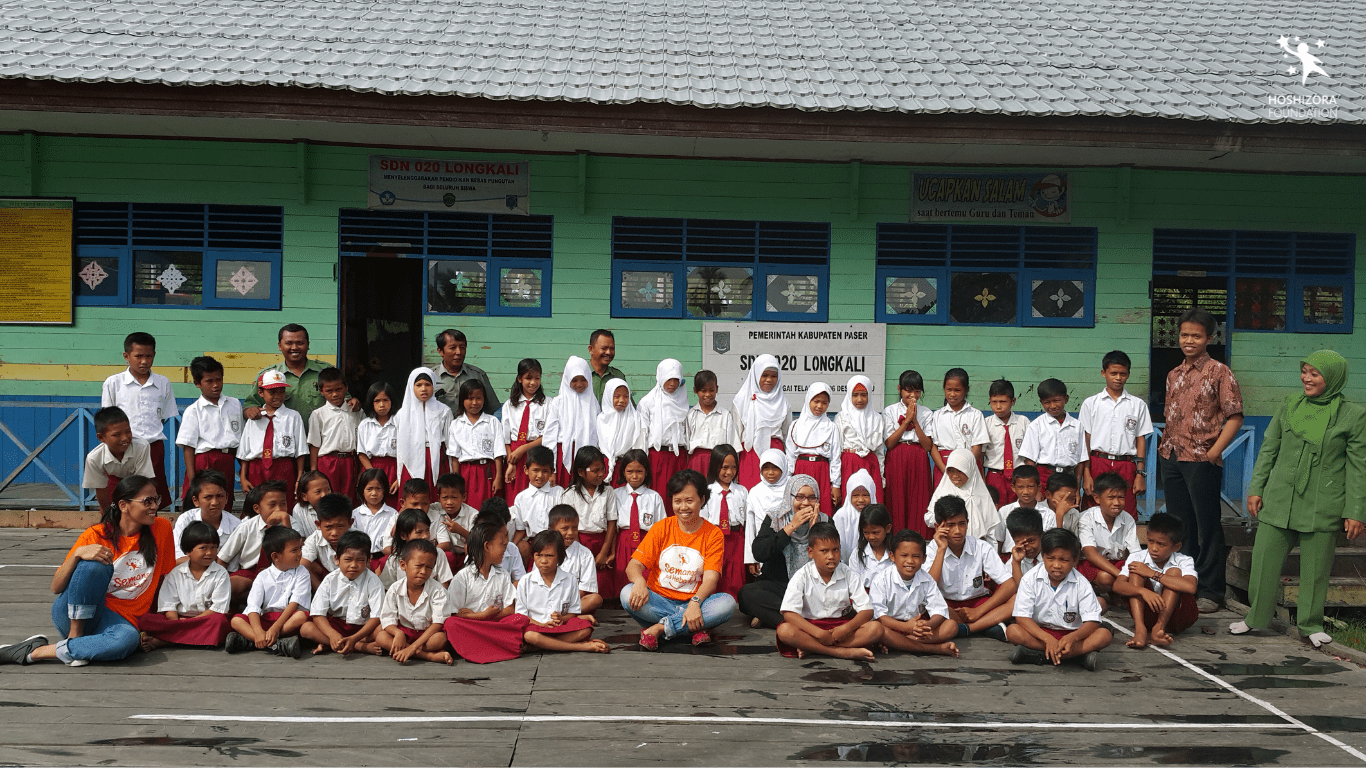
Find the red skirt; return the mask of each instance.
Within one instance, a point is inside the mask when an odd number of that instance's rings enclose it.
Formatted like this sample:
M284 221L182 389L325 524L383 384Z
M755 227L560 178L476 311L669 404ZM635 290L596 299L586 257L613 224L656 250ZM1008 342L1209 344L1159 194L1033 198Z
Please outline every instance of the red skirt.
M619 530L614 562L616 567L610 572L610 583L608 573L604 572L599 572L599 594L606 599L618 599L621 591L629 582L626 576L627 568L641 541L631 541L631 532L628 527ZM640 538L642 542L649 531L641 529ZM579 539L582 543L582 533Z
M572 484L574 477L571 466L573 457L569 457L569 463L567 464L563 455L563 445L557 445L555 450L556 452L556 484L563 488L567 488Z
M470 462L460 462L459 467L459 473L464 479L466 483L466 503L476 510L481 509L483 502L493 496L493 485L494 475L497 465L493 462L478 464Z
M373 468L382 470L385 474L385 484L386 490L385 503L396 509L398 508L398 495L389 493L387 489L399 477L396 457L390 456L374 456L369 459ZM362 489L356 488L356 494L359 499Z
M511 505L515 502L516 495L529 486L529 480L526 473L526 459L525 455L513 465L510 458L512 452L520 448L530 441L515 441L509 446L508 457L508 464L514 468L514 477L512 482L505 484L503 494L506 501Z
M1084 561L1077 565L1077 571L1090 582L1094 582L1101 572L1098 568L1088 561ZM1116 568L1122 568L1125 562L1125 559L1111 561Z
M851 451L843 451L841 457L841 488L847 494L849 490L849 478L860 469L866 470L873 479L875 489L872 503L885 503L883 489L884 483L880 463L875 452L862 457Z
M1169 634L1177 634L1195 625L1199 618L1196 595L1183 592L1178 599L1177 604L1166 628ZM1144 602L1144 624L1150 628L1157 621L1159 614L1152 611Z
M831 496L830 467L828 460L823 459L817 460L798 459L795 464L792 475L806 474L812 476L820 487L817 492L820 497L820 511L828 517L833 513L833 504Z
M353 506L359 503L356 493L356 487L361 470L361 465L355 455L344 456L330 455L319 455L317 469L328 478L332 493L345 495Z
M761 481L761 465L758 451L751 449L740 453L739 471L737 478L741 485L747 488L752 488ZM771 438L769 447L780 450L785 450L785 443L777 436Z
M229 615L220 613L211 613L202 616L172 620L167 618L161 613L152 612L138 618L138 629L161 640L182 645L213 647L221 646L231 630Z
M1016 499L1010 479L1002 470L987 469L984 476L986 485L997 490L999 499L997 503L998 508L1013 503Z
M909 528L927 537L931 534L924 522L924 515L927 510L932 493L930 459L924 448L917 444L903 442L895 446L888 452L886 460L885 498L892 518L894 529L899 530Z
M673 516L671 497L665 491L668 483L675 473L686 468L688 458L686 454L660 450L652 448L648 452L653 481L651 488L659 492L662 497L666 515Z
M711 450L704 448L696 448L687 456L687 467L701 473L704 477L708 475L710 464Z
M1137 519L1138 508L1133 486L1137 471L1137 463L1130 461L1115 461L1093 454L1089 458L1089 471L1093 479L1107 472L1115 472L1125 479L1127 484L1124 509Z
M531 624L528 619L528 624L525 630L527 632L535 632L539 634L548 635L566 634L583 629L592 629L593 625L586 619L580 616L576 616L569 619L562 624L554 627L548 627ZM522 618L526 621L526 616Z
M453 616L446 619L443 626L450 644L463 659L476 663L483 664L514 659L520 656L524 633L529 624L527 617L515 613L497 621L477 620Z
M849 618L832 618L830 619L807 619L807 621L821 629L828 630L833 630L853 620ZM786 658L796 658L798 654L798 649L785 643L777 639L776 644L781 655Z
M424 471L423 479L428 483L429 487L434 487L436 478L431 477L431 464L430 460L431 448L427 447L425 450ZM443 451L439 459L438 472L443 475L449 473L450 469L449 458ZM400 490L398 495L401 500L402 493L402 484L413 478L405 467L400 471Z
M719 590L728 594L737 599L740 588L745 584L746 574L746 568L744 560L744 549L746 536L744 527L731 527L723 531L724 539L723 560L719 586Z
M235 451L210 450L195 454L194 465L194 473L211 469L216 470L224 474L230 484L236 479L235 462ZM232 487L226 489L231 493Z
M297 485L296 457L278 457L273 459L270 469L266 468L262 459L258 458L245 462L247 480L254 486L269 481L276 480L284 483L286 495L286 509L292 510L295 504L295 496Z

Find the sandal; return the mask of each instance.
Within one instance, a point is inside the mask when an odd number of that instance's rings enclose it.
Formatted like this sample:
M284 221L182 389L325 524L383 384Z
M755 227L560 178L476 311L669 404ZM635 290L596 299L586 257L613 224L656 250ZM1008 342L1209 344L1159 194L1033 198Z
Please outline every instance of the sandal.
M639 641L641 648L648 651L656 651L659 647L659 638L642 630Z
M694 647L713 642L713 638L707 630L703 630L696 633L692 636L691 642Z

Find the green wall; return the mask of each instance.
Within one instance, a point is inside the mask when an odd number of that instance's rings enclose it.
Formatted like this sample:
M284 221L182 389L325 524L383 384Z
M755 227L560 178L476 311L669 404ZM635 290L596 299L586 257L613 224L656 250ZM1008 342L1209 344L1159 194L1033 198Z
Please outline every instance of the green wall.
M873 322L875 223L907 220L911 166L864 165L853 190L849 164L590 157L582 193L577 156L479 155L532 161L533 211L556 216L553 318L427 318L427 336L454 324L471 336L471 361L487 369L499 390L510 385L517 360L527 355L541 358L552 393L567 354L583 354L589 329L605 326L618 331L618 363L638 390L652 385L655 362L666 355L679 358L689 373L701 365L701 321L610 318L610 220L615 214L831 221L832 227L830 322ZM285 213L283 310L277 312L77 307L75 327L0 327L0 394L95 395L99 385L93 380L22 381L5 378L6 365L118 365L123 335L134 330L150 330L159 340L158 365L181 365L202 352L273 353L277 328L287 321L309 326L315 353L335 353L337 330L337 209L365 206L367 148L312 146L307 149L306 190L299 180L298 148L291 144L98 138L38 137L35 163L28 163L24 136L0 134L0 193L74 196L81 200L281 205ZM940 403L933 384L947 367L964 366L978 384L976 405L985 406L985 382L1004 375L1022 392L1044 377L1059 377L1075 389L1073 407L1100 387L1099 356L1113 348L1126 349L1135 360L1131 389L1146 395L1152 228L1163 227L1352 231L1358 234L1357 327L1366 329L1366 178L1082 168L1072 172L1073 223L1100 229L1095 328L1073 329L889 326L888 387L905 367L926 375L931 406ZM1336 347L1366 373L1366 346L1359 335L1257 334L1235 333L1233 366L1242 383L1249 415L1267 415L1297 384L1294 360L1319 347ZM410 154L459 157L469 153L424 151ZM192 385L177 384L177 395L194 396ZM1021 410L1037 410L1031 395L1020 403ZM1354 383L1348 390L1360 400L1366 391Z

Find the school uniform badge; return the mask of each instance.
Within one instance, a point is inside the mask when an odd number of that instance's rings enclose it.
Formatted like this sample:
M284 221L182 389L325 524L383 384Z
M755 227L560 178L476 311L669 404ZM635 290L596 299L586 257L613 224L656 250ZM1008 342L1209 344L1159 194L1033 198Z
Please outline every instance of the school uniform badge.
M727 354L731 349L731 335L729 331L714 331L712 335L712 348L718 354Z
M362 621L366 621L370 618L371 612L370 606L366 605L361 608L360 615Z
M971 427L965 423L960 426L960 430L961 434L965 437L969 437L971 434Z
M286 449L291 448L292 444L292 436L288 435L282 435L281 438L281 443L282 447Z
M1126 431L1135 432L1137 428L1138 422L1134 417L1126 419L1125 427Z
M982 575L978 575L973 578L972 585L974 589L982 587L984 580Z
M1078 616L1077 612L1074 611L1064 612L1063 617L1064 621L1068 623L1072 623L1077 620Z
M229 426L231 431L235 434L240 434L241 430L241 426L239 421L234 419L235 420L230 420Z
M1076 455L1078 448L1078 440L1068 440L1068 449L1069 455Z
M493 452L493 440L490 438L484 438L480 440L480 447L483 452L491 455Z

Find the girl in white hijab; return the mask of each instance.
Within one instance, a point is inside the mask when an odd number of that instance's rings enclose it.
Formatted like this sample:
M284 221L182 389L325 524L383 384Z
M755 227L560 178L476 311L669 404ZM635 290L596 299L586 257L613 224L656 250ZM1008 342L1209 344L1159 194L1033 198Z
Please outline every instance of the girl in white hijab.
M783 513L783 506L787 503L786 494L787 461L784 452L779 449L771 448L763 452L758 462L761 467L770 465L776 469L771 480L761 473L759 481L749 489L746 526L745 563L752 575L757 575L758 562L753 553L753 545L758 529L765 517L775 517Z
M752 362L744 382L733 399L734 413L740 432L740 459L739 482L749 488L760 482L760 455L771 447L783 450L785 437L791 422L791 408L783 392L781 369L777 358L768 354L761 354Z
M945 474L932 496L925 517L926 524L932 531L935 526L933 510L936 502L944 496L956 496L964 500L968 511L968 536L983 539L994 545L998 544L995 539L1001 526L1000 515L980 474L973 453L966 448L957 448L950 453Z
M434 398L434 374L430 368L420 367L410 372L405 390L403 405L395 417L397 428L397 443L396 448L399 477L393 479L392 493L397 493L403 483L412 478L423 478L431 485L444 472L445 454L442 447L453 416L449 407Z
M572 484L573 475L570 469L578 448L597 444L596 421L601 406L591 390L591 370L586 360L577 356L570 356L566 362L558 394L549 405L542 445L556 451L557 463L557 484L566 488Z
M614 486L619 486L622 482L617 482L615 472L617 460L629 450L643 447L642 433L639 415L631 400L629 384L619 378L612 378L604 387L596 426L598 446L606 457L609 482Z
M828 518L839 498L839 489L842 482L841 467L841 441L833 421L825 416L833 397L829 386L822 382L815 382L809 387L801 414L789 431L786 448L789 471L794 474L809 474L820 483L821 511Z
M862 537L860 526L861 514L864 508L875 501L875 485L873 479L866 470L860 469L851 475L845 487L845 500L843 505L832 517L840 536L842 562L850 563L852 555Z
M640 423L651 466L651 472L656 490L664 488L676 472L687 467L688 452L687 417L689 405L681 363L675 359L664 359L656 367L656 384L641 400L639 406ZM667 514L673 515L671 499L666 493L664 500Z
M857 375L849 379L840 409L834 420L835 428L839 432L842 450L841 463L841 484L847 486L849 478L861 469L868 473L874 484L874 502L883 503L883 458L885 454L885 423L882 413L882 396L875 392L871 381L867 376Z

